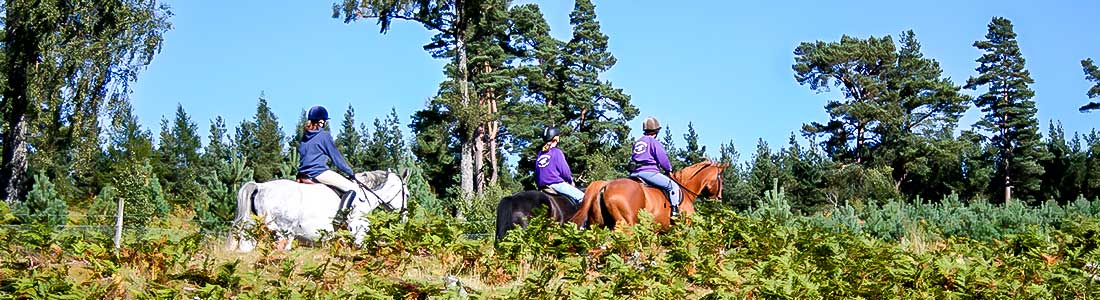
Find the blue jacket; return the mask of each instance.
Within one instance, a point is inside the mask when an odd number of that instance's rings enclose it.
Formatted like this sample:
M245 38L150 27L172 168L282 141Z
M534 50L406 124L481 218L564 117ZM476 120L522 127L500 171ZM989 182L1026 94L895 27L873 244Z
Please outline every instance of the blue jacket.
M306 131L297 150L300 157L299 173L309 178L315 177L328 170L328 163L330 159L340 171L344 172L346 176L350 176L354 174L351 168L338 150L331 135L326 131L322 129L315 131Z

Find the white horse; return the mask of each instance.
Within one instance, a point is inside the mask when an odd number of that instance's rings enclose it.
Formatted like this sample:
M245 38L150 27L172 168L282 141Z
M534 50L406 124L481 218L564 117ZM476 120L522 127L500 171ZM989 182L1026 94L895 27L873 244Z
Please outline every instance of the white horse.
M409 174L407 170L401 175L388 171L365 172L354 175L363 183L356 192L365 195L365 201L352 199L352 203L344 203L339 195L325 184L303 184L289 180L277 180L261 183L250 182L243 185L238 192L237 209L233 229L240 230L250 228L253 224L252 215L263 216L263 221L270 230L275 233L280 244L276 247L286 250L291 248L290 238L299 238L316 242L321 236L322 230L333 232L333 221L340 209L350 207L350 212L347 216L347 224L354 236L356 244L361 244L369 225L365 215L380 206L390 211L398 211L403 221L407 216L407 202L409 195L406 180ZM254 249L256 243L240 231L230 233L227 247L232 251L248 252Z

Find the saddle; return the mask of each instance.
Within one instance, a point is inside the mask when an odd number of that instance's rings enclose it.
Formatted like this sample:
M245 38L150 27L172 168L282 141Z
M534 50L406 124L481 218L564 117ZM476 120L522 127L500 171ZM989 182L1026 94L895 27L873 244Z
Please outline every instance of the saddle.
M300 184L312 185L313 184L319 184L318 182L314 181L314 179L305 178L299 177L300 178L296 178L296 182Z
M567 195L562 194L555 190L549 187L543 186L545 187L539 187L538 190L552 198L559 199L557 200L562 200L566 203L573 205L573 201L566 196Z
M654 189L660 192L660 194L664 196L666 202L671 201L671 197L669 192L665 191L659 187L650 184L644 180L639 177L633 176L629 176L628 179L637 182L643 189Z
M630 176L627 178L638 183L644 188L660 188L651 185L647 182L639 177L634 176Z

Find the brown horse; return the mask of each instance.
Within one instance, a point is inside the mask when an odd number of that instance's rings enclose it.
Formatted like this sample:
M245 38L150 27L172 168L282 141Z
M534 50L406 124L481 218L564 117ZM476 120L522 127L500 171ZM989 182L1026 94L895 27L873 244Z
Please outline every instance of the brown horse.
M534 216L534 211L536 207L547 207L548 217L559 223L567 223L577 210L577 206L572 201L561 195L551 194L541 191L523 191L501 199L497 208L496 237L498 241L505 236L509 230L515 229L516 224L525 229L528 224L528 219Z
M666 227L671 226L671 211L666 193L658 188L646 186L634 179L618 179L611 181L599 181L591 183L585 192L585 198L577 212L570 221L581 226L597 224L614 229L618 225L628 226L638 223L638 215L641 210L645 210L652 214L656 222ZM693 203L698 197L713 196L720 200L722 192L722 180L721 175L727 166L708 161L690 166L672 174L671 178L681 185L682 200L680 205L681 217L686 217L695 211Z

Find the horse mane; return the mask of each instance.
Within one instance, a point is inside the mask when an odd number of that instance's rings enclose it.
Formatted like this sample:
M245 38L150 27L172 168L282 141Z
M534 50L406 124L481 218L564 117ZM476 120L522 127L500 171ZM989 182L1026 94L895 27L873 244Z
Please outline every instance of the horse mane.
M714 165L714 163L708 160L703 162L697 163L687 167L686 167L680 171L687 174L689 170L694 170L690 172L691 176L686 176L689 178L696 176L703 171L708 167Z
M382 170L373 171L365 172L359 174L361 178L362 183L368 188L372 190L376 190L381 189L388 179L389 172Z

